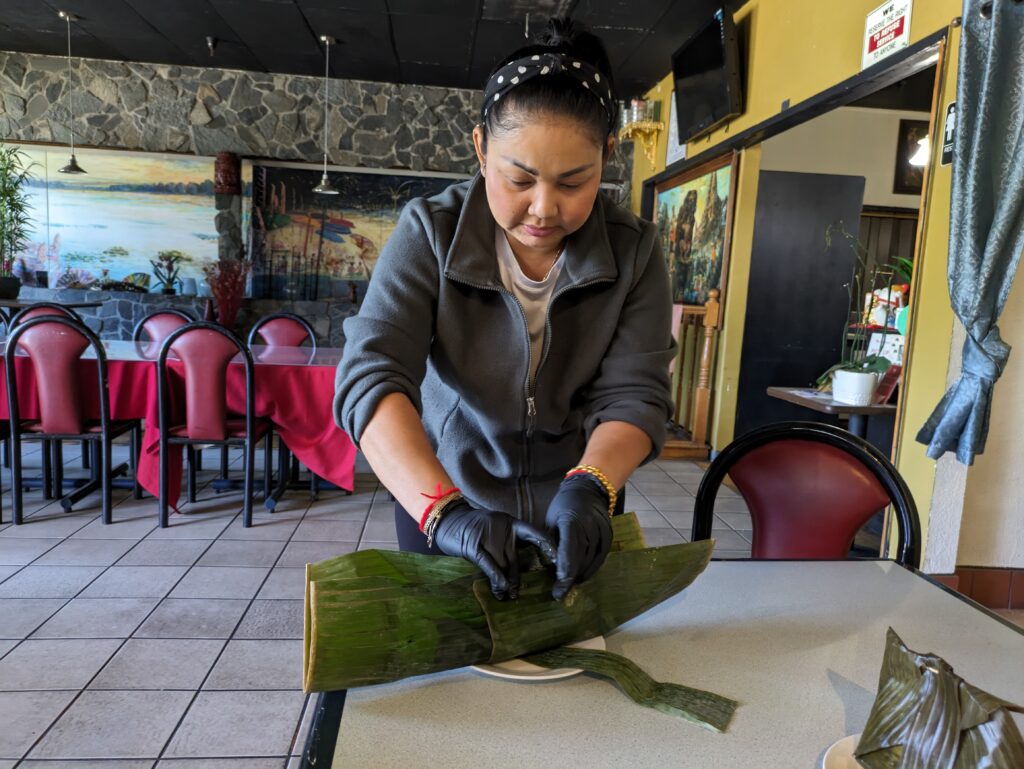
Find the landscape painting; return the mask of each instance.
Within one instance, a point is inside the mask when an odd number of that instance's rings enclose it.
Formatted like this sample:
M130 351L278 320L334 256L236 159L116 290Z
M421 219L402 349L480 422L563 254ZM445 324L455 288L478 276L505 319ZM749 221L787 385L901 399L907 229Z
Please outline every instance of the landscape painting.
M78 162L88 173L80 175L59 174L57 170L68 162L68 149L23 145L34 175L28 186L35 225L27 247L16 261L15 273L30 285L46 280L50 286L87 287L98 281L121 281L153 287L151 262L162 252L176 251L182 256L180 277L203 278L202 266L217 259L213 179L214 158L80 149L76 151Z
M400 212L409 199L434 195L465 176L453 174L426 174L396 171L374 172L369 169L333 170L327 175L338 195L325 195L313 192L322 177L321 169L293 164L253 166L250 237L253 262L253 297L289 299L320 299L332 296L354 296L355 282L370 279L380 252L397 223Z
M674 304L705 305L712 289L722 290L727 267L735 166L734 156L730 154L683 172L657 186L654 213L663 252L669 267Z

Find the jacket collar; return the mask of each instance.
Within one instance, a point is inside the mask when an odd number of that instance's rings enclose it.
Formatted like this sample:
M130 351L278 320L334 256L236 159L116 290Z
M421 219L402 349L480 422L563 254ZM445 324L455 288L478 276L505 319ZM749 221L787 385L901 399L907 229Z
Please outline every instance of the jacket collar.
M445 263L444 273L446 277L479 286L497 289L503 289L494 247L496 223L489 208L483 179L478 173L470 182ZM612 281L618 277L618 271L609 241L604 212L605 199L599 193L591 214L582 227L568 238L564 254L564 265L555 290L600 280Z

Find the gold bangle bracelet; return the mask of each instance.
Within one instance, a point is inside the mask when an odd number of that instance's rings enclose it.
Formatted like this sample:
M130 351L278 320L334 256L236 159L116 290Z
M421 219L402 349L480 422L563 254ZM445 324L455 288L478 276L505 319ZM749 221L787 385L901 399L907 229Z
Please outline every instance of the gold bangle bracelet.
M432 548L433 542L433 537L444 510L450 503L464 497L460 491L453 491L437 500L432 506L424 525L424 532L427 538L427 546Z
M604 473L598 467L591 465L577 465L569 470L566 474L567 478L576 474L586 473L596 479L602 486L608 495L609 501L609 516L613 515L616 507L618 494L615 488Z

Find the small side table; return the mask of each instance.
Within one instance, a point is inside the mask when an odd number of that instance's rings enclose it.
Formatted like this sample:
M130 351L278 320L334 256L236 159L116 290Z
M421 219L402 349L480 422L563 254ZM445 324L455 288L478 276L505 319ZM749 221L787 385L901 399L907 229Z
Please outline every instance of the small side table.
M867 418L873 415L893 414L897 407L892 404L874 404L866 406L855 406L835 401L829 393L822 393L810 388L768 387L767 392L768 396L792 403L822 413L849 416L849 432L865 439L867 430Z

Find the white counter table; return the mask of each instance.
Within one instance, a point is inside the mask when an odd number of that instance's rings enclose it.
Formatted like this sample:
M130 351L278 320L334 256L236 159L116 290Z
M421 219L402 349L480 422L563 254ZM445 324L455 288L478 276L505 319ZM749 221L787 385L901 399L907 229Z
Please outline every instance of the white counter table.
M728 733L718 734L635 704L607 682L584 676L548 683L519 683L494 680L467 669L347 692L343 702L333 767L446 767L450 769L518 769L576 767L699 767L792 769L817 767L827 747L842 736L861 731L875 695L887 626L892 626L912 649L938 653L969 681L1008 700L1024 704L1024 633L918 575L888 562L860 561L826 562L713 561L688 590L608 635L608 650L625 654L658 679L707 689L741 701ZM321 722L320 731L329 741L331 726Z

